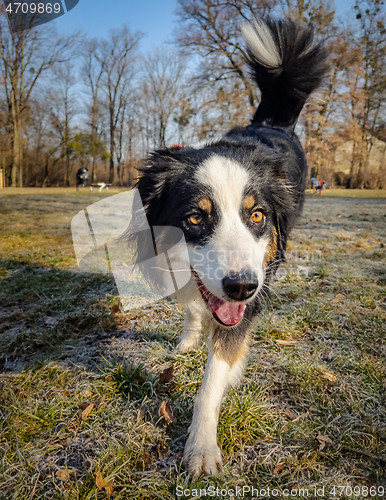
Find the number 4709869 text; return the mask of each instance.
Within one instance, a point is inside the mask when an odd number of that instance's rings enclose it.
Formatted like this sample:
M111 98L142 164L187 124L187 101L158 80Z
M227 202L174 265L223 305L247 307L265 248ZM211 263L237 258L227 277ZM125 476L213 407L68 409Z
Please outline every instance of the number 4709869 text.
M7 6L6 11L11 14L19 14L21 13L26 14L45 14L45 13L49 14L53 13L57 14L60 13L62 7L60 3L22 3L12 2Z

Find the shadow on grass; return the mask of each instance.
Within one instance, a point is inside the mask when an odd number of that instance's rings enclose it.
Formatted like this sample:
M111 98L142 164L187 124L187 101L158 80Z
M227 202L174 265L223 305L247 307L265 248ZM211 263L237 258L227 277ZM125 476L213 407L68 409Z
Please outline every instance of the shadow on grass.
M94 335L102 336L116 328L114 317L109 313L117 292L112 276L82 273L70 270L53 267L44 267L11 261L0 261L1 274L0 279L0 357L4 369L9 362L12 369L12 362L17 360L19 365L44 356L49 357L63 350L67 341L75 342L80 338Z

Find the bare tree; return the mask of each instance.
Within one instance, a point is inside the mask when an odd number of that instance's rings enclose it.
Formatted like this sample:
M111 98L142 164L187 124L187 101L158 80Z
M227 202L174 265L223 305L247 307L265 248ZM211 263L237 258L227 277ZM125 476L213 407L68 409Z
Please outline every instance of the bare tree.
M369 160L371 151L377 138L383 137L386 125L386 11L384 2L377 0L356 0L354 8L356 12L356 18L358 26L354 33L354 44L361 51L362 67L362 76L360 84L365 98L361 112L356 116L362 130L362 147L359 147L358 162L358 169L356 182L359 187L363 188L366 184L366 172L369 166Z
M122 106L118 128L118 142L117 155L116 153L117 159L117 172L119 184L121 186L123 185L124 151L124 140L126 120L126 115L129 96L127 94L125 99L122 102Z
M244 67L245 53L240 33L240 22L249 21L256 17L263 17L269 15L277 5L277 0L235 0L231 2L220 0L178 0L179 7L177 11L180 21L179 27L176 34L179 45L189 54L195 54L203 58L201 66L201 78L210 81L215 81L235 77L240 79L249 97L250 106L254 106L256 98L254 87L251 83Z
M51 24L38 28L21 31L13 33L10 29L3 10L0 14L0 35L1 39L0 50L0 59L1 71L4 77L5 92L9 110L9 120L12 137L12 162L10 175L12 187L17 184L17 173L19 173L19 186L23 186L23 174L21 137L24 115L28 107L31 95L41 77L56 64L67 60L73 55L76 44L80 38L79 32L69 36L59 36L56 31L55 25Z
M331 36L335 30L335 26L333 23L335 16L335 9L333 0L281 0L281 8L282 6L284 16L290 18L296 22L310 25L320 35L326 35Z
M143 77L142 86L147 100L150 96L150 101L151 113L153 116L153 133L154 147L165 147L166 143L166 134L168 126L172 123L172 117L178 107L180 99L182 99L182 83L186 67L186 59L176 56L175 51L171 51L166 47L160 47L148 55L143 62Z
M128 184L129 186L133 185L138 174L137 170L139 163L139 158L143 158L146 154L141 154L140 136L141 130L140 126L142 119L138 112L138 99L131 99L128 104L126 125L127 143L127 150L126 161L128 168Z
M97 58L99 43L96 39L94 39L87 42L84 46L84 50L82 55L83 59L83 63L81 68L81 72L84 81L91 95L91 102L89 108L92 142L93 144L97 144L99 139L98 128L98 123L100 116L100 109L101 105L100 96L100 85L104 69L103 66ZM92 156L92 171L91 176L92 182L96 183L96 169L97 151L95 147L95 150Z
M68 61L55 68L54 76L55 86L50 89L49 96L49 102L51 102L51 107L52 125L59 135L62 153L65 162L64 185L69 187L72 167L71 155L73 151L72 142L72 122L77 113L79 108L76 104L75 96L73 90L77 80L73 64Z
M98 50L95 57L100 64L102 69L102 74L100 86L105 95L107 101L109 120L110 152L110 183L114 183L114 175L115 137L117 127L129 89L130 84L135 74L134 60L139 41L143 35L137 31L133 36L127 26L123 26L123 29L111 31L109 40L102 40L99 45Z

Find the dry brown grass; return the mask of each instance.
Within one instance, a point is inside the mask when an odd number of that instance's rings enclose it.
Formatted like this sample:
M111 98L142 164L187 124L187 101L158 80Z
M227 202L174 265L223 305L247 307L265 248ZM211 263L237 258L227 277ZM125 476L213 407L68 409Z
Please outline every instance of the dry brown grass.
M131 314L113 313L118 294L110 277L79 273L75 266L69 224L74 214L102 196L95 193L34 194L21 195L0 194L0 221L2 225L0 273L0 404L0 499L105 499L114 489L113 498L161 499L174 498L179 489L249 487L285 490L308 488L310 498L332 498L333 487L386 488L384 469L386 464L385 351L386 291L386 208L383 200L316 197L307 200L303 220L293 234L287 261L274 285L272 299L256 323L252 351L242 388L230 391L220 411L219 442L224 454L224 470L217 478L202 478L192 486L180 462L195 397L205 369L206 343L187 355L176 354L175 345L182 326L183 313L177 304L166 301ZM157 414L162 401L169 401L178 422L169 425ZM157 374L172 364L175 372L171 382L161 385ZM334 498L364 498L363 489L358 496L346 488ZM313 493L324 488L324 496Z

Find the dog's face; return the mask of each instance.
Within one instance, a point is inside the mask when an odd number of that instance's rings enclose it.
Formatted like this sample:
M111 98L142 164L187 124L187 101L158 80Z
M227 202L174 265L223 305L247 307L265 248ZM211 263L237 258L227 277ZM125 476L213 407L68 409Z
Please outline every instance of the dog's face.
M262 194L254 187L250 172L235 160L214 155L201 164L194 175L199 190L188 204L186 215L183 222L189 247L190 263L203 299L216 320L224 325L231 326L240 322L243 317L246 305L256 296L263 286L268 254L276 253L277 243L272 224L272 210Z
M261 145L238 154L208 149L173 152L154 157L154 167L149 169L149 176L142 177L138 187L145 206L150 226L172 226L180 228L183 232L189 249L189 261L185 265L191 267L193 278L209 311L219 324L231 327L237 325L243 318L247 304L255 300L267 280L267 270L278 263L284 250L288 224L282 224L283 219L290 216L292 205L284 158Z

